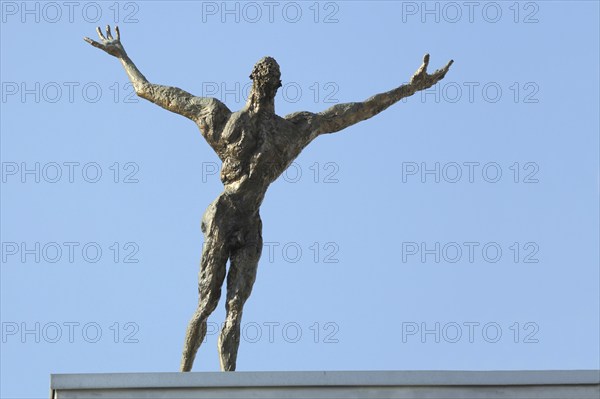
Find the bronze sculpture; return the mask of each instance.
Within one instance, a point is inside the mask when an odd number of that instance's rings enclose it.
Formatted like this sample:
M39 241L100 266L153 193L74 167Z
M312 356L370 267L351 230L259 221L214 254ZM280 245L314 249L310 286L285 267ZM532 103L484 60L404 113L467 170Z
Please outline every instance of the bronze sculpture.
M175 113L185 116L197 124L203 136L222 161L221 179L224 185L224 192L208 206L202 220L202 231L205 237L199 276L199 304L187 328L180 370L190 372L197 351L206 334L207 318L215 309L220 298L222 285L227 275L226 320L219 338L219 354L222 371L235 371L240 337L240 327L243 307L251 292L262 248L262 226L259 209L269 185L279 177L307 145L319 135L338 131L374 116L400 100L432 86L444 77L453 61L431 74L426 73L430 55L425 55L423 63L408 83L390 91L376 95L362 102L339 104L319 113L298 112L282 117L275 114L275 95L281 85L279 65L272 57L265 57L258 61L250 75L253 85L245 107L237 112L232 112L218 99L196 97L182 89L149 83L127 55L120 41L120 33L117 26L114 39L107 25L106 36L97 28L101 43L86 37L85 41L119 59L127 72L137 95ZM225 267L228 259L230 263L228 274Z

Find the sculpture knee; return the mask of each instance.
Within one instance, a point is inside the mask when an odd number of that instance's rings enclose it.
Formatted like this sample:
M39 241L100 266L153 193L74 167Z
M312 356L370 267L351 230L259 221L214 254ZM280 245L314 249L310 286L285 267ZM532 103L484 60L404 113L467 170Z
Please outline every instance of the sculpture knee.
M230 321L230 320L234 321L238 321L241 317L243 311L243 307L246 301L249 296L249 294L242 297L237 295L231 298L228 298L226 304L226 322Z
M208 318L217 307L220 299L221 293L220 287L218 290L210 292L206 295L201 295L199 302L198 311L199 314L202 319Z

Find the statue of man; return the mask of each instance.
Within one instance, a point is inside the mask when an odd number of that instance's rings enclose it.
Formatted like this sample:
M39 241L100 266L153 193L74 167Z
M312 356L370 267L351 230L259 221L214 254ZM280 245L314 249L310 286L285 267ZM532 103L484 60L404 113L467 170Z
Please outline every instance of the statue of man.
M129 58L121 42L118 26L114 38L108 25L105 34L97 27L100 43L84 37L86 42L119 59L132 83L137 95L175 113L185 116L197 124L203 136L223 162L220 177L224 185L224 192L210 204L203 217L201 227L205 237L199 275L199 304L189 324L185 338L180 371L190 371L197 351L206 334L207 318L215 309L220 298L222 285L227 274L226 319L218 341L221 371L235 371L240 337L240 329L243 306L251 293L263 244L261 234L262 226L259 209L269 185L277 179L308 144L321 134L333 133L372 117L404 98L434 85L446 75L453 61L431 74L426 73L430 55L425 55L422 64L408 83L360 102L338 104L320 113L298 112L282 117L275 114L275 98L278 88L282 86L279 64L272 57L264 57L257 62L249 76L253 83L245 108L233 113L220 101L214 98L197 97L181 89L150 83ZM229 259L230 267L226 274L226 264Z

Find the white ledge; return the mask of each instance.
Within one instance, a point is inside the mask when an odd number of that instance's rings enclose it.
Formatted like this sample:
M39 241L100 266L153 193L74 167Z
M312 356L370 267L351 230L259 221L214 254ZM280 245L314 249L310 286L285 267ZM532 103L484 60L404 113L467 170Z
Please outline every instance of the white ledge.
M51 374L51 399L82 398L239 398L259 397L264 398L339 398L344 397L367 398L371 397L402 398L586 398L598 399L600 395L600 370L529 370L525 371L349 371L257 372L149 373L83 374Z

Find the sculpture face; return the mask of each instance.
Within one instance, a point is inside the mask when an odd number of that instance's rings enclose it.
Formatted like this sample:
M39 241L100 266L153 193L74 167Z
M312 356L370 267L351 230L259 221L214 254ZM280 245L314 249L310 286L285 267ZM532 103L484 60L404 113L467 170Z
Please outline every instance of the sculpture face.
M255 88L260 100L273 99L275 96L278 88L282 86L280 69L279 65L273 57L264 57L258 61L253 68L250 77L253 81Z

